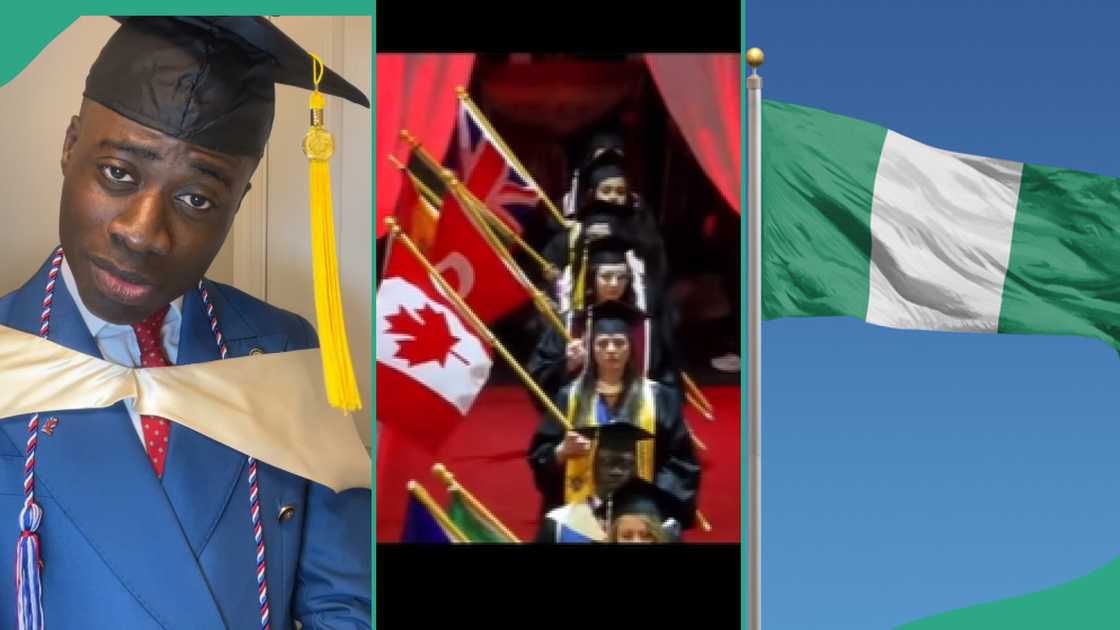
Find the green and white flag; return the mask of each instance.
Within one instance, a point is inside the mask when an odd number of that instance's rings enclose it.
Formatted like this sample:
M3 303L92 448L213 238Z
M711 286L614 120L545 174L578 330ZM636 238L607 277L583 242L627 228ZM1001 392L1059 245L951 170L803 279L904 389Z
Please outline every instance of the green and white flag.
M466 536L471 543L509 543L514 542L499 529L495 523L477 511L461 497L458 491L449 491L450 499L446 510L449 518Z
M1074 335L1103 339L1120 351L1120 180L1070 170L967 155L938 149L869 123L800 106L768 101L762 107L763 318L845 315L892 328L940 331Z

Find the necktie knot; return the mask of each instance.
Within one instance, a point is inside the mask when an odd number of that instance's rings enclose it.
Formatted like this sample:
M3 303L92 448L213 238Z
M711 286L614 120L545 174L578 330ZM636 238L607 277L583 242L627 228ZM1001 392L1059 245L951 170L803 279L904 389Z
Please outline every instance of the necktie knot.
M136 335L141 357L141 367L161 367L169 365L162 348L161 341L161 328L171 305L166 305L142 321L131 325Z

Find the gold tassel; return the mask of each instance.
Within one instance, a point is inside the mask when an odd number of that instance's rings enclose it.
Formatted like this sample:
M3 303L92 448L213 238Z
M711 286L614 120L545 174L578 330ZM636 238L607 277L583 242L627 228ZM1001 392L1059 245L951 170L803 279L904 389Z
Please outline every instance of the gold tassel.
M584 310L584 305L588 269L589 249L585 246L583 249L577 269L577 277L574 286L574 291L575 295L572 296L573 313L578 313Z
M319 57L312 55L314 90L310 97L311 125L303 141L303 150L309 160L311 244L314 287L319 339L327 398L331 405L345 412L352 412L361 408L361 401L352 364L343 313L333 221L333 212L330 183L329 159L334 151L333 137L323 127L325 102L324 95L317 89L325 68Z

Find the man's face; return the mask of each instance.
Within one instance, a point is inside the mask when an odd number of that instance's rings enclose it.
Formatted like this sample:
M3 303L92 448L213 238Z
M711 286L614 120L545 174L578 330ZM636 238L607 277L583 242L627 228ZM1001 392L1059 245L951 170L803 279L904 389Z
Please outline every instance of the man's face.
M139 125L88 99L68 127L61 160L64 181L60 205L60 239L83 303L97 316L114 324L137 323L195 286L222 246L248 185L257 160L209 151Z
M595 488L600 496L605 497L614 492L633 477L636 473L635 455L633 449L622 449L606 447L602 445L596 450L595 471Z

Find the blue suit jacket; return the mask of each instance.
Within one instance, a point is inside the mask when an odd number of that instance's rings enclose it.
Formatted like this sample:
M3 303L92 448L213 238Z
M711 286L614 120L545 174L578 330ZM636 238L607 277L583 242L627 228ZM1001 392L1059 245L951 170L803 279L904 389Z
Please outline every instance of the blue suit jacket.
M51 416L59 419L52 436L40 431L36 468L36 495L45 513L41 526L45 623L49 630L104 628L140 629L177 628L194 630L259 628L255 551L250 522L246 456L178 424L172 428L163 480L155 477L123 403L103 409L41 413L40 428ZM289 629L298 618L308 630L370 628L371 611L371 495L366 489L339 492L258 462L258 475L272 628ZM227 286L206 281L231 357L248 355L253 348L273 353L317 346L314 331L306 321ZM27 415L0 420L0 566L14 567L22 487ZM101 355L63 281L56 282L48 338L69 348L95 356ZM220 359L197 290L185 294L178 363L186 364ZM44 266L24 287L0 299L0 324L37 335L48 266ZM14 576L0 583L0 629L15 628ZM295 516L281 523L278 517L283 506L294 506Z

